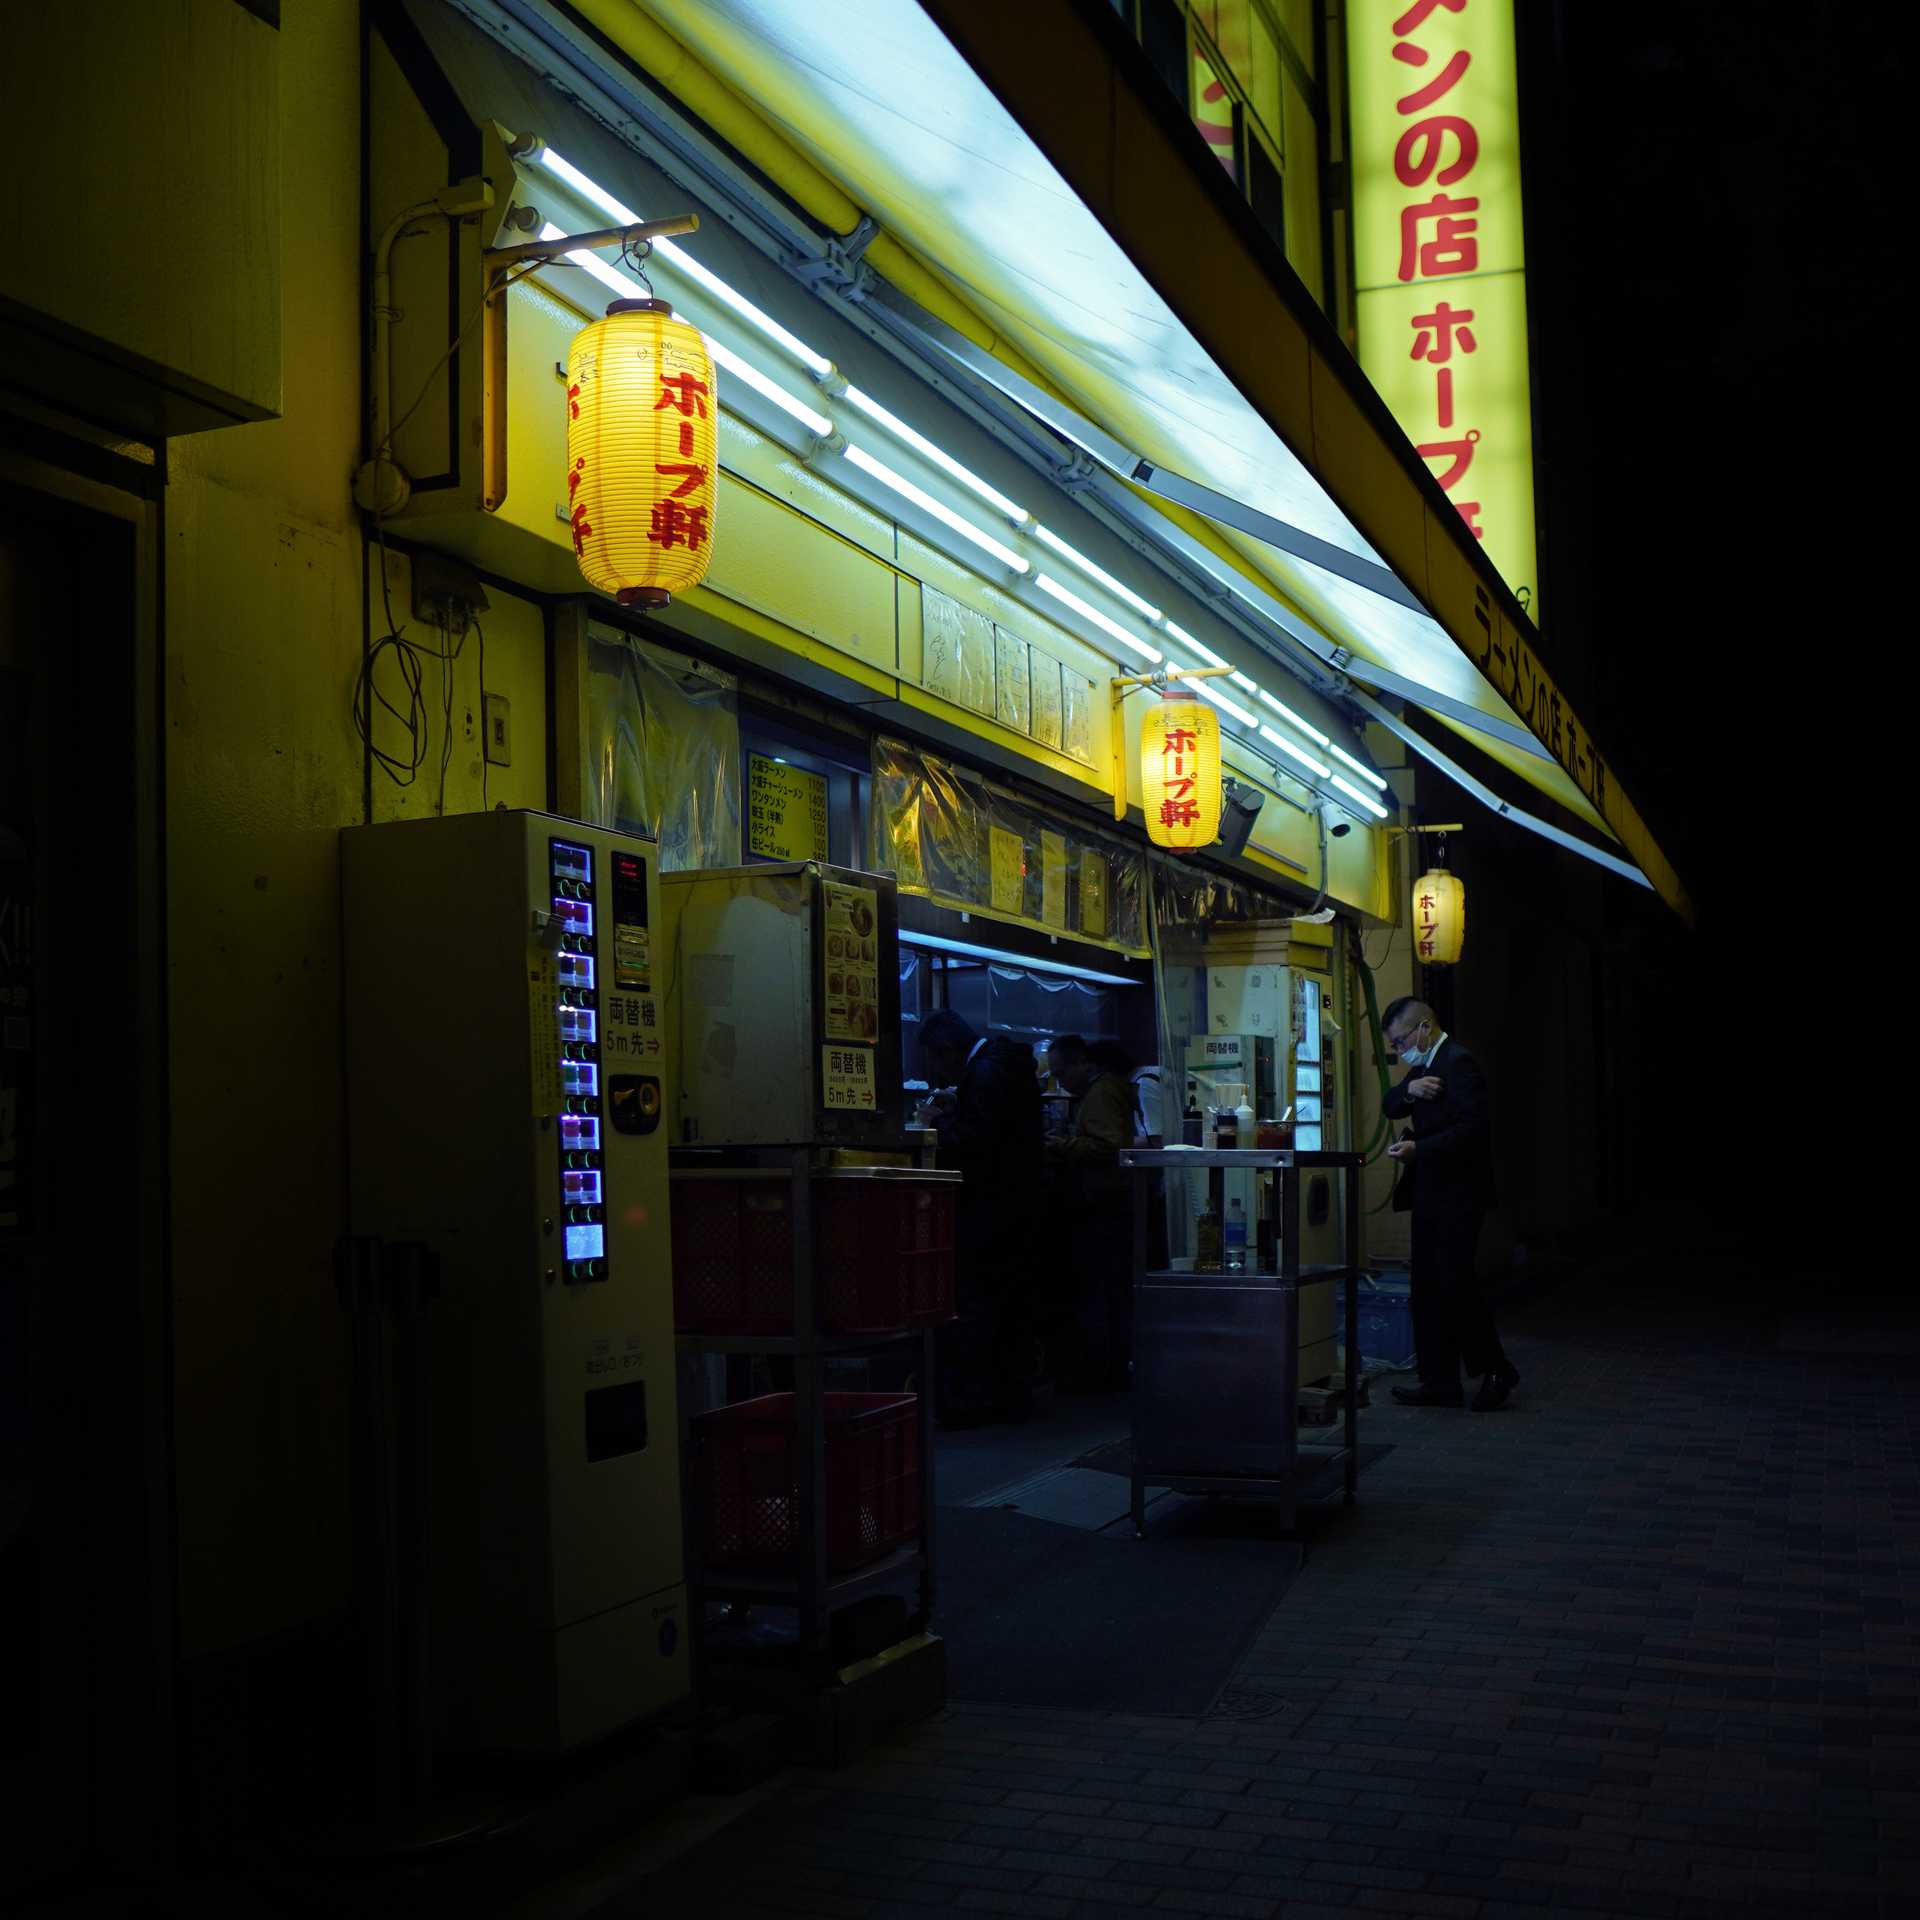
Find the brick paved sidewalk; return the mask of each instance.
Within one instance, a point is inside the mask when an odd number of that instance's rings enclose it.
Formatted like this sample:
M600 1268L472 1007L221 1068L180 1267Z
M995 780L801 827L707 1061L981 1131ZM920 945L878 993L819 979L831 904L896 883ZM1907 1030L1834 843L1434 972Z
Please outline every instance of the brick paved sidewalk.
M1537 1305L1508 1330L1525 1383L1514 1410L1498 1415L1377 1408L1369 1427L1398 1448L1365 1477L1359 1509L1313 1516L1309 1564L1207 1717L1185 1721L958 1705L854 1770L797 1775L719 1835L602 1910L603 1917L1032 1915L1082 1920L1164 1911L1211 1915L1537 1915L1549 1908L1627 1915L1920 1914L1920 1526L1915 1445L1920 1358L1781 1351L1768 1324L1728 1330L1717 1317L1630 1298L1608 1320L1570 1300Z

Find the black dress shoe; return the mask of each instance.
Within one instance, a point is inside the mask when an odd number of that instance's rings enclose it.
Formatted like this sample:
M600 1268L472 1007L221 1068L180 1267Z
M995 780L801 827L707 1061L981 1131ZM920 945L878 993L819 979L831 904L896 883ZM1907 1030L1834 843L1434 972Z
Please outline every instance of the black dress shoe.
M1450 1387L1422 1385L1410 1387L1395 1386L1391 1390L1392 1398L1401 1405L1459 1407L1465 1404L1464 1392L1458 1386Z
M1474 1411L1496 1410L1504 1406L1520 1381L1519 1373L1509 1367L1490 1371L1485 1377L1471 1404Z

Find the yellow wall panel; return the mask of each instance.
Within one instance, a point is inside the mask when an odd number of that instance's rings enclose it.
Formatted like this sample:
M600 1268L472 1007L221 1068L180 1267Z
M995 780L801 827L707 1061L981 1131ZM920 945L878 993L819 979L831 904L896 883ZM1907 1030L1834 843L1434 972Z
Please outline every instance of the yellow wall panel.
M543 809L547 805L546 630L541 606L495 586L487 589L490 605L476 629L451 637L411 616L411 559L396 550L385 555L389 591L383 599L378 572L382 556L376 548L369 588L369 611L376 639L385 631L387 609L423 655L425 707L421 733L424 761L412 783L403 786L376 770L373 787L375 820L427 817L496 807ZM510 766L484 762L484 693L508 701ZM399 723L375 704L374 743L385 753L406 759L411 748ZM376 670L378 686L395 705L405 703L391 651ZM447 754L443 793L441 766L451 708L451 752Z
M922 600L919 581L905 574L896 574L896 623L898 651L898 670L902 678L919 685L924 680L924 646Z
M6 296L178 378L185 393L204 392L229 419L260 418L283 404L281 165L297 148L282 139L280 66L301 41L291 27L279 33L234 0L67 0L6 8L4 54L9 196L45 234L8 250ZM335 183L338 200L351 211L357 168ZM81 415L96 411L82 394L65 399Z
M786 505L741 482L723 477L713 556L705 585L711 593L751 608L797 631L891 674L897 668L894 571L875 557L819 528Z

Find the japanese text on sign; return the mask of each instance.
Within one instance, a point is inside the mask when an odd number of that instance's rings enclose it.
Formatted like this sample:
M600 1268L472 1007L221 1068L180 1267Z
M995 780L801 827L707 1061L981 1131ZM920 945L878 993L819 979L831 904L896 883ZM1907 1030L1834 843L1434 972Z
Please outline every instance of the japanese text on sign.
M1359 343L1363 367L1470 530L1524 603L1532 603L1535 561L1530 412L1512 0L1353 0L1348 9Z
M647 1060L657 1060L662 1051L655 1000L652 996L610 992L602 996L602 1054L611 1065L630 1064Z
M1025 860L1022 836L1005 828L993 827L989 829L991 873L991 904L996 911L1018 916L1024 912Z
M828 827L828 784L825 776L754 753L748 757L747 804L747 845L750 853L784 861L826 860L829 856Z
M1200 818L1200 804L1193 797L1198 786L1197 759L1197 736L1185 727L1169 727L1165 733L1161 746L1163 778L1163 796L1158 812L1159 823L1166 826L1190 826Z
M861 1048L842 1048L829 1046L822 1049L823 1105L830 1110L877 1111L878 1107L873 1050Z

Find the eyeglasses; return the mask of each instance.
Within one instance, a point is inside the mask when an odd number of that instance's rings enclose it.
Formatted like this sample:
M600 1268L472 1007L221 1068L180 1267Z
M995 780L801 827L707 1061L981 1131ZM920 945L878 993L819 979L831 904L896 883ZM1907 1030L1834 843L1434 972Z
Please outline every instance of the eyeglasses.
M1398 1034L1387 1032L1382 1035L1391 1050L1397 1052L1405 1050L1415 1034L1430 1023L1422 1021L1410 1029L1404 1029Z

